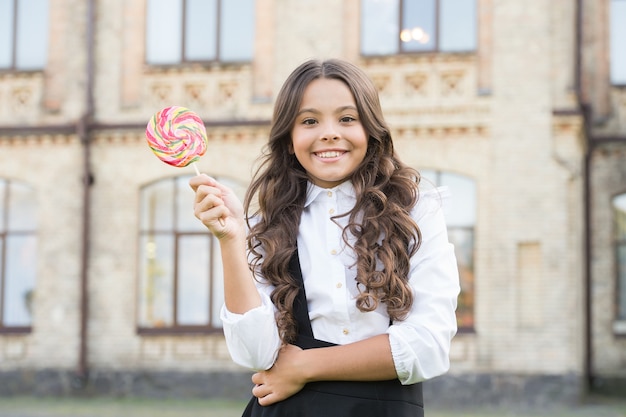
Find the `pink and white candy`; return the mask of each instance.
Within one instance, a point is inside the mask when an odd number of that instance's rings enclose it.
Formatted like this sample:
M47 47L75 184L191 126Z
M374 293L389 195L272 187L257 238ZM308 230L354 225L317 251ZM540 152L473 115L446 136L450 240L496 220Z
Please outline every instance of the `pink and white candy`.
M206 130L203 122L197 114L186 108L178 106L171 106L162 109L153 115L146 128L146 138L151 149L158 158L167 164L178 167L184 167L196 161L207 151L207 139Z

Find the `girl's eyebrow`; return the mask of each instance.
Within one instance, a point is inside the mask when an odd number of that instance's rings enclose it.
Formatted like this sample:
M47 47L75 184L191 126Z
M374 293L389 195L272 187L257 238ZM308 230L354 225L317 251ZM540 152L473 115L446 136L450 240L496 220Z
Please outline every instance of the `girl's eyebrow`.
M313 108L303 108L295 115L298 116L304 113L318 113L320 112Z
M351 110L358 111L358 109L353 105L346 105L340 107L335 110L335 113L341 113L347 110ZM304 113L312 113L317 114L321 113L320 111L314 108L303 108L295 115L298 116Z

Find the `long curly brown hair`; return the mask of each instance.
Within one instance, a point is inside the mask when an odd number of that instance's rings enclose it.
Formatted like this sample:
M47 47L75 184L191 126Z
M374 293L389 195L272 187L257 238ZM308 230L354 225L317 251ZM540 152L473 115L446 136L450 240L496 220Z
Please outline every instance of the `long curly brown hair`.
M307 173L290 151L291 133L304 91L310 82L319 78L337 79L346 84L353 94L361 122L368 135L368 148L364 159L351 177L357 198L354 208L343 216L348 216L348 223L343 232L343 239L348 245L348 235L353 236L359 294L355 301L358 308L365 312L374 310L383 302L392 321L406 317L413 302L413 294L408 282L411 256L418 250L421 240L420 230L410 214L418 199L419 173L403 164L395 154L389 129L384 120L376 88L364 72L349 62L338 60L317 61L311 59L294 70L285 82L276 99L269 141L264 150L260 163L245 197L246 218L259 220L253 224L249 222L248 248L251 252L251 267L274 286L271 298L277 309L277 324L284 343L292 343L297 335L297 326L291 309L299 288L288 272L289 260L296 250L299 224L305 201L307 188Z

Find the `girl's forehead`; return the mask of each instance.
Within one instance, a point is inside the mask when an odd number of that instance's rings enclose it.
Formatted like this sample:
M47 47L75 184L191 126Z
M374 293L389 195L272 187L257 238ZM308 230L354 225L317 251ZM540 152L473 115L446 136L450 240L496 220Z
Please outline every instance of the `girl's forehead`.
M305 107L309 103L314 103L323 104L343 102L345 104L355 104L355 99L349 87L343 82L337 79L323 78L318 78L309 83L304 90L300 102L300 107Z

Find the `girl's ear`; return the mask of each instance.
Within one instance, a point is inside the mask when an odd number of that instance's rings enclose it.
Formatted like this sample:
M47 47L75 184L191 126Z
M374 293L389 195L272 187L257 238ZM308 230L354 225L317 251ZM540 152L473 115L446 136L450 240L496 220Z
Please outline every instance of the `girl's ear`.
M288 145L288 150L289 154L295 154L295 151L294 150L292 141L290 139L290 141Z

